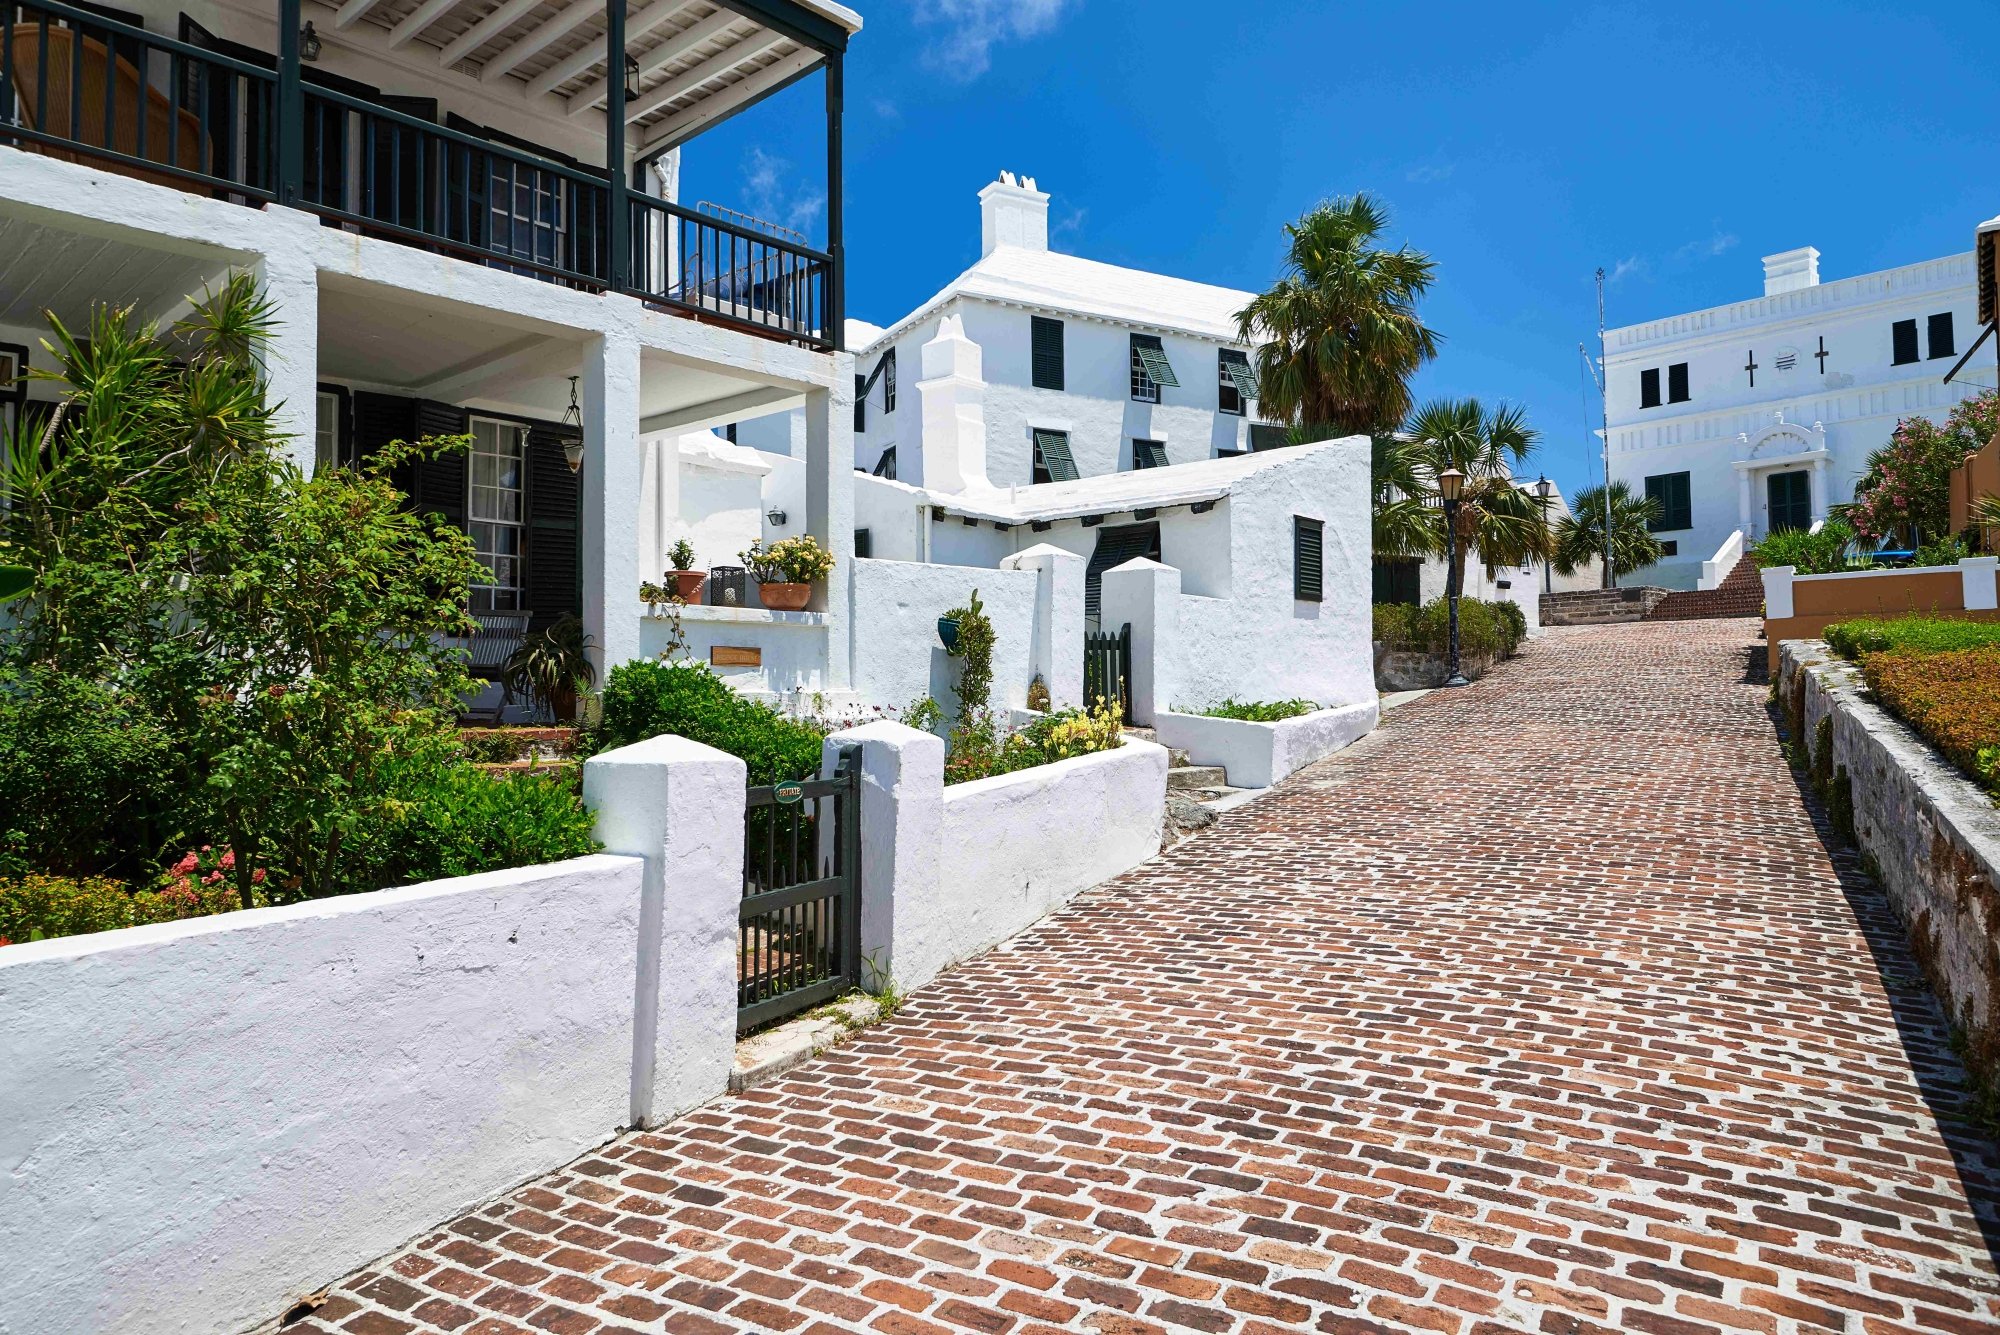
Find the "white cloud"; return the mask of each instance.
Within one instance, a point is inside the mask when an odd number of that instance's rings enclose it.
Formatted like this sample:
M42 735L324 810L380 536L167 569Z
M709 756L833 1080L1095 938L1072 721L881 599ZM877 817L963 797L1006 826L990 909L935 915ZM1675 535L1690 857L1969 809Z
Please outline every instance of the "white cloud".
M1088 208L1078 207L1073 209L1059 208L1055 219L1050 228L1051 241L1080 232L1087 218Z
M1648 269L1648 263L1643 257L1631 256L1617 261L1607 277L1607 285L1614 285L1631 275L1644 275Z
M1405 172L1405 181L1418 184L1428 184L1441 182L1449 178L1455 169L1455 164L1448 162L1433 162L1416 165Z
M1672 257L1677 261L1684 262L1720 256L1738 244L1739 238L1733 234L1724 233L1718 228L1710 237L1691 241L1678 248Z
M807 184L793 191L787 184L800 179L789 160L768 153L753 145L744 160L743 199L746 212L759 219L809 234L825 209L825 193Z
M915 17L917 24L942 30L923 55L926 63L956 81L969 83L991 68L993 47L1005 41L1032 38L1053 29L1070 0L915 0Z

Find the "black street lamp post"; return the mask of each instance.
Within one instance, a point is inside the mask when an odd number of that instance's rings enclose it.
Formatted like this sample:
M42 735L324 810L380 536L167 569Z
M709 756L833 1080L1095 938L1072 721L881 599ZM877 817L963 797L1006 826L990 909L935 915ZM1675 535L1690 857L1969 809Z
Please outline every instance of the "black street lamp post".
M1459 616L1459 601L1460 595L1457 552L1458 538L1456 521L1465 475L1455 468L1440 473L1436 480L1443 504L1447 533L1448 670L1445 687L1463 687L1470 684L1461 671Z
M1545 538L1547 534L1548 519L1548 508L1555 485L1544 475L1539 477L1534 487L1541 513ZM1545 583L1544 593L1552 593L1552 555L1545 554L1543 559Z

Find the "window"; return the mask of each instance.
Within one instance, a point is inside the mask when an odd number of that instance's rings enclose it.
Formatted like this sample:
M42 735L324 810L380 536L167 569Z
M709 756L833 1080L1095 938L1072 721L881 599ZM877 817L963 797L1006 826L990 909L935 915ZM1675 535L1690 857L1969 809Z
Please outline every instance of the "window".
M855 398L853 414L853 428L856 433L864 432L866 428L866 406L869 384L866 377L857 372L855 376Z
M1955 344L1952 313L1946 312L1928 316L1928 353L1930 360L1955 356Z
M1095 625L1101 618L1102 575L1107 571L1134 559L1161 560L1162 552L1159 523L1155 521L1104 529L1099 535L1086 567L1085 612L1088 621Z
M1894 322L1892 326L1892 363L1898 365L1917 362L1919 358L1917 324L1913 318Z
M1249 443L1251 450L1255 452L1284 447L1290 444L1289 428L1279 424L1252 423L1249 428Z
M1421 562L1414 558L1395 558L1375 557L1373 564L1373 589L1372 602L1376 605L1418 605L1421 601L1420 578Z
M1689 363L1678 363L1668 366L1668 401L1674 403L1686 402L1690 400L1689 383Z
M1167 466L1169 461L1164 443L1159 441L1134 439L1132 443L1132 469L1137 470Z
M893 413L896 405L896 350L892 347L884 355L879 368L883 383L885 413Z
M1323 521L1295 515L1294 520L1294 598L1301 601L1318 602L1323 601Z
M1246 413L1248 403L1257 397L1257 384L1245 352L1234 349L1220 349L1218 353L1218 410L1223 413L1240 416Z
M1649 522L1649 531L1656 532L1684 530L1692 527L1691 506L1690 473L1686 471L1645 477L1645 490L1648 500L1654 502L1659 510L1659 517Z
M1160 337L1133 333L1130 337L1131 359L1131 398L1137 401L1156 403L1161 401L1160 387L1165 386L1179 387L1178 380L1165 356Z
M853 555L859 559L870 559L872 555L872 534L869 528L859 528L854 531L854 540Z
M1677 540L1665 540L1660 543L1663 557L1674 557L1678 555L1678 545Z
M1079 476L1072 457L1066 431L1036 429L1032 431L1033 438L1032 483L1075 480Z
M320 389L316 396L315 447L314 467L317 471L345 465L350 462L345 445L345 391L337 389Z
M897 447L892 445L883 450L873 470L873 475L889 480L897 480Z
M1660 406L1662 402L1661 394L1660 373L1657 368L1649 368L1641 371L1641 400L1640 405L1642 409Z
M471 604L473 611L518 610L523 607L522 535L524 504L524 463L528 429L522 425L474 417L471 422L469 525L475 552L491 574L492 583L473 587Z
M1062 320L1037 316L1031 318L1031 382L1033 387L1060 391L1065 388L1064 327Z

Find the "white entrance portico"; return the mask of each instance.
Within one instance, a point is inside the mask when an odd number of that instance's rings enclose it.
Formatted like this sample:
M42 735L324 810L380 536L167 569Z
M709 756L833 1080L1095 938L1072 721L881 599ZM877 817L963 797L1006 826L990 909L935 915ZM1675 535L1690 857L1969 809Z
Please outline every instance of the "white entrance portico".
M1773 487L1774 476L1804 472L1809 490L1809 523L1815 525L1827 518L1829 505L1828 471L1830 460L1823 423L1815 422L1810 428L1785 421L1783 411L1773 412L1773 423L1753 433L1739 433L1739 446L1733 466L1737 473L1740 530L1753 540L1769 533L1773 529L1772 497L1786 489ZM1803 526L1781 514L1775 517L1778 527Z

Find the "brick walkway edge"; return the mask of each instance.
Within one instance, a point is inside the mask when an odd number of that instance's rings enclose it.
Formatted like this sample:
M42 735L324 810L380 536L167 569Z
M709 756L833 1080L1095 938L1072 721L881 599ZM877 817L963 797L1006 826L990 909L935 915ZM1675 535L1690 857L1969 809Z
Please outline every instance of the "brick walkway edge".
M1373 737L920 993L900 1015L776 1084L616 1142L344 1280L317 1314L287 1330L358 1335L761 1331L898 1335L1284 1331L1589 1332L1998 1331L1996 1172L1990 1142L1952 1117L1961 1073L1885 903L1846 855L1831 854L1775 744L1751 621L1558 629L1486 681L1404 706Z

